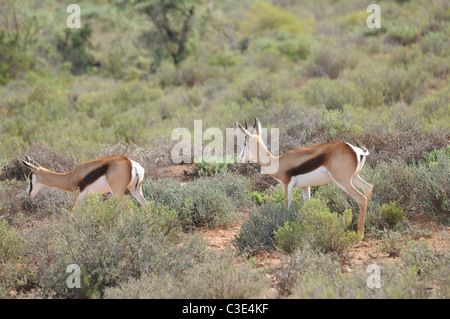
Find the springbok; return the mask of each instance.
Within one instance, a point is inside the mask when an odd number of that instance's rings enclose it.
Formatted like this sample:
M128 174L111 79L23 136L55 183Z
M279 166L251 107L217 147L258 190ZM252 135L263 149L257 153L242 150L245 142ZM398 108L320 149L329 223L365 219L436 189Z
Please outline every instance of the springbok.
M285 210L290 206L294 186L301 188L304 202L308 201L310 197L310 187L324 185L333 181L357 202L360 210L357 222L359 234L363 237L366 210L373 186L362 179L359 174L369 153L366 149L359 148L345 142L336 142L319 144L304 148L297 148L277 157L271 154L264 143L260 135L262 126L257 118L250 133L247 128L247 123L245 119L245 129L239 122L235 123L245 135L243 147L239 155L239 163L246 163L256 159L263 169L271 173L267 173L285 187ZM364 195L357 190L354 185L362 189Z
M144 176L144 168L138 163L122 155L112 155L84 162L75 167L72 171L65 173L57 173L42 167L31 157L24 155L26 160L19 158L20 162L32 170L29 176L29 184L26 192L28 197L32 198L45 186L54 187L75 193L75 198L71 210L82 201L82 199L90 193L111 193L121 198L124 194L127 188L142 206L147 210L147 202L144 197L142 191L142 184Z

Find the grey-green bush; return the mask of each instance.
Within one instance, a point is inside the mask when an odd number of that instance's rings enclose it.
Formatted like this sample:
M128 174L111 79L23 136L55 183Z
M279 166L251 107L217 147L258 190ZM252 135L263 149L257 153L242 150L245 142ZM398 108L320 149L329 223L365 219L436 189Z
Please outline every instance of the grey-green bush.
M150 203L150 215L133 202L125 199L121 200L113 197L103 202L99 201L98 196L92 195L87 198L83 204L75 209L72 215L63 215L64 221L54 229L58 234L54 240L55 256L53 261L41 278L41 288L39 295L69 298L83 298L102 297L107 287L114 286L130 278L138 278L143 275L162 270L175 273L181 271L192 254L184 255L183 249L179 250L175 248L177 217L177 213L166 207ZM81 289L67 289L66 282L67 276L66 269L69 264L77 264L81 269Z

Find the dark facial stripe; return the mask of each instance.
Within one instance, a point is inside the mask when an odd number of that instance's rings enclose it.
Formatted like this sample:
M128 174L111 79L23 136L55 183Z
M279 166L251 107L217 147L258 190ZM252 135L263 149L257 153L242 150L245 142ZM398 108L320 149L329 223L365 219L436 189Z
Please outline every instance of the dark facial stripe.
M33 187L32 179L33 175L32 173L29 174L29 178L30 188L28 196L29 195L30 195L32 191Z
M312 158L296 167L292 168L287 171L287 173L290 177L308 173L313 171L323 165L324 165L326 159L326 155L325 154L321 154L317 156L313 158Z
M84 177L78 186L81 193L88 185L89 185L93 183L98 179L105 174L107 170L109 165L107 164L106 164L92 171Z

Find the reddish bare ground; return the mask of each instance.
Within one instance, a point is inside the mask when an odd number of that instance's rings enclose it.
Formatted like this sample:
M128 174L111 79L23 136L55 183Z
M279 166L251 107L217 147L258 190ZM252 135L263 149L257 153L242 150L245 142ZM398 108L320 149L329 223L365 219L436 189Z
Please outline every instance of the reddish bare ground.
M194 165L190 164L181 164L179 165L174 165L166 167L161 167L157 169L157 172L152 174L155 178L155 179L159 180L167 178L172 178L181 182L187 182L192 180L197 176L197 170Z

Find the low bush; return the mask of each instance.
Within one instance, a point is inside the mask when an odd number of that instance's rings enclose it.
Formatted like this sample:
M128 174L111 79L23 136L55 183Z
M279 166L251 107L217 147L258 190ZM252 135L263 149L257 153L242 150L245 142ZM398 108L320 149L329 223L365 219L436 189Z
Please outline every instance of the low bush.
M279 184L269 188L261 192L255 191L251 193L251 197L253 201L254 201L258 204L269 204L274 203L280 206L284 207L285 201L285 192L284 187ZM298 205L303 203L302 191L298 188L293 189L293 193L291 201L294 205Z
M54 240L55 258L41 278L41 288L38 295L71 298L82 298L101 297L107 287L114 286L130 278L138 278L142 275L162 269L176 272L178 267L184 267L181 262L177 262L177 258L183 257L181 252L172 247L171 243L175 243L177 216L174 211L162 206L150 205L150 214L139 208L132 201L118 199L114 197L100 203L97 196L92 195L87 198L83 204L75 209L72 215L63 215L64 222L56 226L55 230L58 234ZM69 264L76 264L81 267L81 289L68 290L66 284L67 275L66 269Z
M116 298L120 299L129 298L138 299L157 298L201 298L214 299L218 298L223 299L238 299L253 298L261 296L268 283L266 278L250 265L241 263L237 264L234 254L230 253L208 253L204 260L193 266L187 267L181 275L175 276L165 273L148 275L144 276L140 279L134 279L115 288L107 288L105 295L106 298Z
M5 298L10 296L11 292L20 293L29 288L30 280L33 280L34 275L30 260L26 255L28 248L27 244L16 229L9 226L6 220L0 221L0 297Z
M32 67L32 62L31 58L22 52L20 50L14 42L16 41L8 40L6 34L4 30L0 30L0 85L4 85L24 72L29 71Z
M296 284L292 290L291 298L339 299L337 298L348 299L422 299L428 295L426 287L419 279L413 269L409 268L400 268L394 265L385 264L381 266L381 279L380 288L369 288L367 268L362 267L357 270L350 276L334 271L328 273L324 272L310 272L305 274Z
M398 23L390 28L387 35L387 39L401 45L410 45L418 41L421 36L421 32L420 28L413 24Z
M65 30L64 34L60 34L57 38L57 48L62 57L63 61L70 62L70 70L75 76L84 73L93 63L93 57L87 50L91 45L90 41L92 30L89 24L84 24L82 28L73 30L67 29Z
M418 242L410 242L405 248L401 250L400 257L405 267L412 267L417 275L418 274L423 281L425 285L433 287L430 294L432 298L450 298L450 278L448 271L450 264L450 256L448 244L441 249L438 249L430 246L426 241L422 240Z
M246 73L241 79L237 89L240 93L240 98L237 99L243 103L248 102L252 103L256 103L257 101L266 102L270 100L276 93L280 86L278 82L276 77L270 75L270 73L263 69L264 70L258 70L258 72L252 72Z
M160 181L155 181L151 179L146 179L143 184L143 189L144 195L147 199L155 201L160 204L168 206L178 212L179 220L184 229L201 226L218 227L232 224L236 216L234 213L239 207L245 207L250 204L248 187L243 178L235 176L231 174L226 174L218 176L201 178L195 180L191 183L180 185L177 181L168 179Z
M281 296L289 296L294 288L305 275L309 273L317 273L318 276L325 274L329 276L335 276L337 277L340 270L340 265L337 259L337 256L332 254L324 254L314 249L310 245L306 245L303 247L298 249L292 254L287 256L283 259L280 267L276 269L275 276L277 283L277 288Z
M345 210L340 216L337 212L331 213L329 209L324 202L319 199L311 199L302 207L297 216L297 220L286 224L275 231L275 246L280 248L289 253L309 242L315 250L316 249L325 253L333 252L339 255L343 254L351 245L358 242L361 238L356 232L348 230L353 218L352 210Z
M391 227L392 227L401 222L402 222L405 215L405 213L401 206L397 203L395 202L390 202L389 204L385 203L382 206L382 217L387 224Z
M423 162L413 167L413 172L414 176L418 182L417 188L414 191L414 199L418 205L417 210L427 213L431 213L438 221L448 225L450 224L450 157L448 151L437 151L428 155L428 159L436 159L435 161Z
M425 35L421 44L421 47L424 53L428 54L429 53L433 53L437 55L443 56L447 56L450 52L448 48L447 37L443 32L429 32L429 33Z
M417 256L417 250L409 248L409 256L402 257L409 260L402 266L387 264L378 265L380 273L380 287L372 288L368 285L370 278L369 268L363 267L355 269L351 275L341 272L341 267L337 257L330 254L323 254L306 245L303 249L299 249L284 259L275 274L277 279L277 287L281 295L291 298L342 299L386 299L393 298L398 299L425 298L429 297L436 298L448 298L448 278L444 269L448 259L441 254L438 260L435 253L426 253L421 256L433 257L426 265L434 265L429 269L433 269L433 276L427 278L418 272L417 263L412 255ZM430 284L437 284L439 288L429 289ZM424 253L424 248L419 250ZM423 261L418 263L424 265Z
M311 33L315 24L310 20L301 20L294 14L285 9L273 5L266 1L258 1L251 11L248 15L248 19L242 21L241 26L240 25L242 31L248 33L254 33L256 32L262 34L271 30L288 32L294 34Z
M203 177L212 176L219 173L226 173L229 165L230 165L229 161L233 162L230 164L236 163L236 159L231 160L226 156L219 158L214 156L209 158L202 157L198 160L201 163L194 163L198 170L198 174Z
M382 242L376 246L383 252L388 254L390 258L391 257L398 257L400 253L401 248L400 247L400 238L402 237L401 233L388 230L383 232L382 237Z
M186 279L184 284L188 292L187 297L192 298L223 299L245 299L259 297L268 283L266 278L250 265L245 263L236 263L235 255L230 253L212 254L208 256L203 264L199 264L191 268L186 274Z
M283 226L278 228L274 233L274 238L275 244L274 244L277 249L285 252L289 254L299 247L301 247L305 242L305 233L304 224L302 224L297 221L293 221L289 222L286 222Z
M298 211L298 207L296 205L292 205L290 209L286 210L281 206L275 203L272 203L261 206L260 211L252 213L248 219L244 221L239 232L235 237L232 242L234 246L240 253L245 254L254 255L264 251L269 251L275 249L275 241L274 232L279 228L277 227L282 226L289 221L293 221Z
M310 79L301 90L303 93L305 100L308 105L323 106L328 110L340 110L342 111L345 104L354 106L358 106L362 104L362 100L355 85L353 83L339 80L321 79Z
M308 77L327 77L331 79L335 79L339 77L344 69L351 69L355 68L358 62L357 56L353 53L349 54L346 50L333 47L333 45L328 44L326 45L316 46L312 51L310 56L303 67L305 75Z

